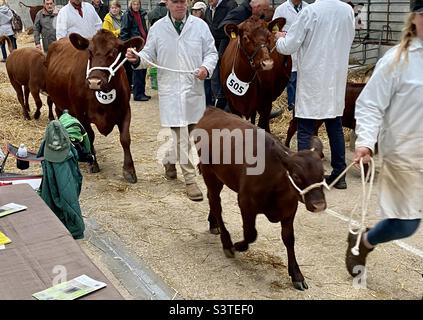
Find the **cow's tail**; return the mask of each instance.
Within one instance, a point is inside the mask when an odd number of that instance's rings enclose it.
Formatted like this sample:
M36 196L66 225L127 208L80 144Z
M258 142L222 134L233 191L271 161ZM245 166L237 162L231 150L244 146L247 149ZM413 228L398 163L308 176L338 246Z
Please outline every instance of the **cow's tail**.
M7 47L8 45L9 52L12 52L14 49L12 45L11 41L8 36L4 35L1 35L0 38L0 44L3 45L4 45L5 42L7 42Z
M19 0L19 5L22 6L22 5L28 8L31 8L31 6L29 6L20 1Z

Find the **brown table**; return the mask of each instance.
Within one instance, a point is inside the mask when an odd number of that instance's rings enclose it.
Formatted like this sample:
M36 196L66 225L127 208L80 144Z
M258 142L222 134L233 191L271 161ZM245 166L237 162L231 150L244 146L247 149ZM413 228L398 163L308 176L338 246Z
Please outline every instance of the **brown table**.
M25 205L29 209L0 218L0 230L8 236L12 241L4 250L0 250L0 299L33 299L32 294L52 286L54 280L58 275L57 270L67 270L67 281L84 274L96 280L107 283L107 287L81 298L89 300L122 299L122 297L116 289L104 275L93 263L82 250L62 223L44 202L28 184L19 184L0 187L0 206L12 202Z

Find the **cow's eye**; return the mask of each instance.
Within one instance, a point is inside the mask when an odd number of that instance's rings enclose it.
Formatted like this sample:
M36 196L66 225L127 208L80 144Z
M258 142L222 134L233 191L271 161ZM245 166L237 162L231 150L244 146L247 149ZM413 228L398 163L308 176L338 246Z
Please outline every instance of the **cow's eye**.
M249 39L245 34L242 38L244 42L244 43L248 43L251 41Z

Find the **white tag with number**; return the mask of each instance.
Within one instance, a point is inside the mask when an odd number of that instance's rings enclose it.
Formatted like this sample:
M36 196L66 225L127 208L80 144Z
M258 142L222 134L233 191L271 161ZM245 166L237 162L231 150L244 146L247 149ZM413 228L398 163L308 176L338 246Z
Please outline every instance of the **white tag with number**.
M106 92L99 91L95 91L95 95L98 101L102 104L109 104L113 102L116 98L116 91L117 90L113 89L112 90L106 93Z
M238 96L243 96L247 91L249 87L249 83L241 81L240 78L239 80L233 71L228 77L226 83L228 89L234 94Z

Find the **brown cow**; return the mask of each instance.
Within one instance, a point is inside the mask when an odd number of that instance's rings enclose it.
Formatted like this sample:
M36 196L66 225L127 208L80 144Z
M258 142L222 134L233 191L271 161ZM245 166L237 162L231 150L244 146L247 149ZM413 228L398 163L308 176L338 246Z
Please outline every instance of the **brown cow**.
M35 48L26 47L14 50L13 50L7 59L6 63L6 67L10 82L16 92L19 101L23 110L24 118L30 120L29 93L31 93L36 105L36 111L33 118L38 119L41 113L42 102L40 98L40 91L46 92L46 77L45 56L43 52ZM49 110L49 120L53 120L54 118L52 110L52 101L50 97L48 97L47 102ZM23 86L24 92L22 89Z
M29 11L31 19L34 24L36 16L36 15L42 8L43 10L43 5L31 6L29 6L20 1L20 3L19 1L20 6L24 6L31 9Z
M234 251L246 251L250 243L256 240L257 234L255 223L257 214L264 213L270 222L280 222L282 227L282 240L287 249L288 259L288 270L295 288L303 290L308 288L306 283L297 263L294 250L294 233L293 224L299 200L304 202L307 209L312 212L319 212L326 208L325 196L322 189L324 171L322 162L317 152L306 150L295 153L278 142L272 135L242 119L238 117L215 108L208 108L196 127L194 135L200 159L199 167L207 187L210 210L209 217L209 224L210 232L216 234L221 232L221 239L225 255L229 257L234 257ZM244 240L233 244L230 235L223 222L220 194L224 185L238 193L238 204L240 208L243 222ZM250 160L252 155L256 156L255 162ZM294 186L294 182L298 189L305 190L301 193Z
M83 124L90 139L92 151L95 156L94 143L95 136L90 124L94 123L101 134L108 135L117 124L120 134L120 140L124 153L123 177L132 184L136 182L137 178L130 149L130 135L129 131L131 116L129 100L130 96L130 89L124 68L113 70L96 69L94 67L104 68L117 66L124 57L127 47L136 47L139 51L143 44L142 37L137 37L124 42L116 38L111 32L104 30L99 30L90 41L76 33L70 34L69 38L63 38L51 44L49 48L46 62L49 77L47 79L47 91L55 104L58 116L66 109ZM100 170L96 159L90 167L91 172L96 172ZM89 67L94 69L88 72L87 65L89 61Z
M366 84L367 83L357 83L347 82L346 91L345 102L345 106L342 118L342 123L343 127L349 128L355 130L355 103L359 95ZM285 146L290 147L290 142L292 138L297 130L297 122L294 114L294 116L290 122L285 142ZM318 136L318 130L324 122L320 120L316 120L315 135Z
M220 72L221 82L232 112L252 119L253 124L256 111L260 115L258 125L270 133L269 118L272 107L272 102L278 98L286 86L290 76L292 63L290 56L283 56L275 51L275 38L271 31L276 26L281 30L286 21L284 18L278 18L268 23L258 17L252 16L239 25L231 24L225 25L225 32L231 39L221 59ZM250 84L248 89L231 78L227 81L228 77L234 73L239 80ZM232 92L228 85L232 86L232 90L238 91L238 95Z

